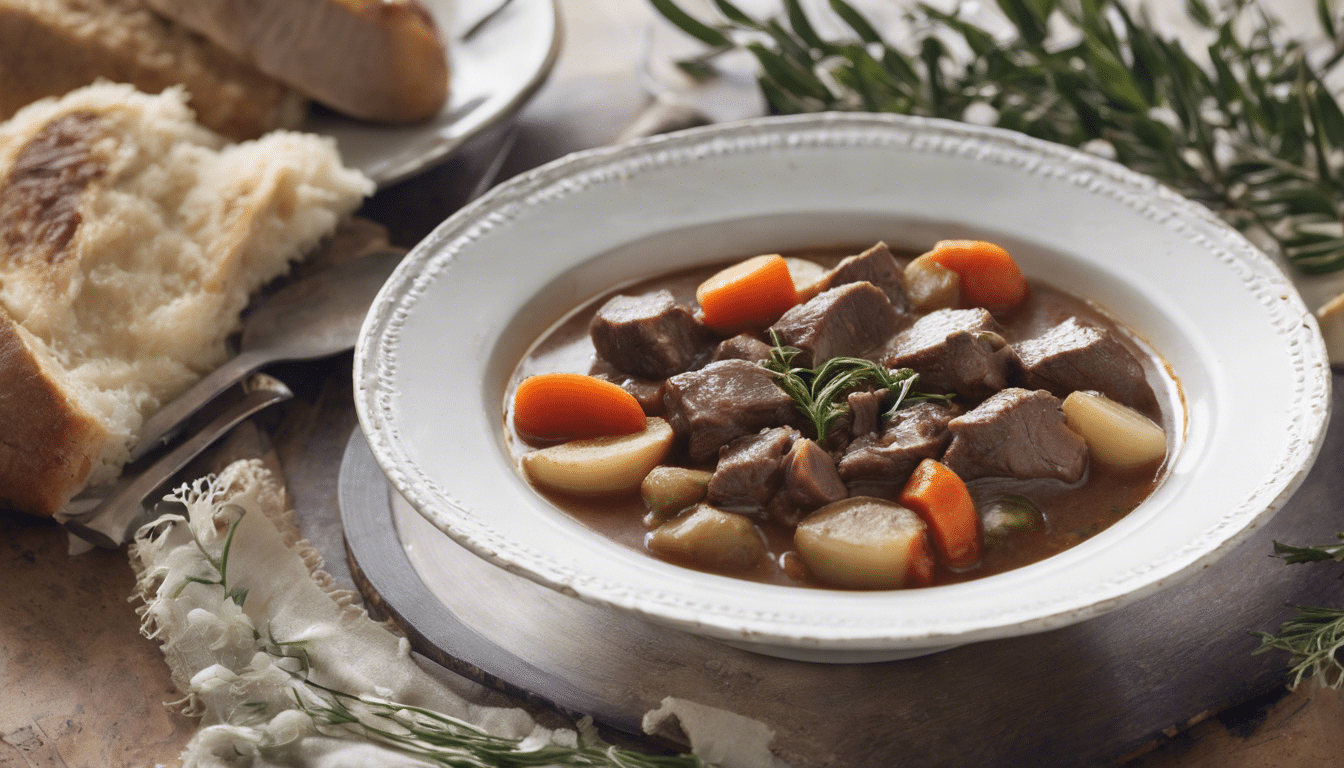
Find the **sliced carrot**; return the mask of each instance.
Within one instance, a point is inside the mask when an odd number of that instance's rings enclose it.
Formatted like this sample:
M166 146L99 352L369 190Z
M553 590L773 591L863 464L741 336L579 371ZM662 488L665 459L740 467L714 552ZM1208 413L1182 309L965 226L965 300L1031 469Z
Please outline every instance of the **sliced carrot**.
M915 538L911 543L908 557L909 569L906 574L906 587L924 587L931 586L933 582L935 561L933 553L930 549L927 535Z
M948 566L955 568L967 568L979 562L982 550L982 536L980 520L972 499L964 483L955 472L934 459L925 459L918 465L899 497L899 502L918 514L927 523L936 550Z
M616 384L590 376L568 373L548 373L528 377L519 384L514 397L513 418L515 429L525 438L544 441L567 440L629 434L645 429L646 417L637 400L628 392Z
M935 244L934 248L923 256L959 274L961 286L961 294L966 304L985 308L992 312L1009 310L1027 299L1028 285L1019 267L1006 250L990 242L969 240L944 240Z
M717 331L728 333L754 328L764 328L776 321L788 309L798 303L798 294L786 262L779 254L753 257L719 272L701 284L696 293L705 325Z

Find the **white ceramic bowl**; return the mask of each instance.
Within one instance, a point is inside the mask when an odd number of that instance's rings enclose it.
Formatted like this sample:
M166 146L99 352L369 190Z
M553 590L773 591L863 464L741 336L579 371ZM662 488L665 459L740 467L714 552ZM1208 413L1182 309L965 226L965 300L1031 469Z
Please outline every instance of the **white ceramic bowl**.
M363 329L355 358L356 402L361 425L377 460L398 492L452 539L497 565L589 602L766 653L828 662L890 659L977 640L1051 629L1104 613L1176 582L1228 551L1270 517L1299 485L1317 453L1328 418L1329 368L1314 320L1276 265L1203 208L1112 162L1015 134L948 122L874 115L815 115L747 121L574 155L507 182L440 226L410 254L383 290ZM607 289L651 275L753 252L877 240L912 247L969 235L1003 243L1029 274L1100 303L1163 354L1184 388L1186 432L1165 481L1145 503L1111 528L1068 551L1015 571L963 584L896 592L842 592L766 585L679 568L609 542L555 509L521 479L506 450L502 410L507 379L531 343L563 314Z

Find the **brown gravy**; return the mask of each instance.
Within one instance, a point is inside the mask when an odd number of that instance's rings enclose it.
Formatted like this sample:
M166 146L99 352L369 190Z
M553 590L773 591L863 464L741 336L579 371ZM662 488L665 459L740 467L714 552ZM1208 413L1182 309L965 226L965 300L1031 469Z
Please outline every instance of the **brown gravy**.
M1163 477L1180 432L1179 393L1163 361L1106 312L1080 298L1033 280L1029 299L1009 315L996 316L1009 343L1039 335L1045 329L1072 316L1110 330L1142 364L1157 403L1144 414L1163 427L1168 436L1168 459L1161 464L1123 474L1092 463L1082 481L1070 485L1059 481L986 478L966 483L979 509L1007 494L1027 497L1041 512L1045 523L1030 531L1018 532L985 549L981 564L959 573L939 564L933 584L948 584L984 577L1034 563L1070 548L1114 524L1149 496ZM514 371L506 401L512 403L512 389L527 376L550 372L592 373L595 353L587 328L598 307L617 293L636 295L658 289L669 289L678 301L694 307L696 286L733 260L722 264L660 276L593 299L559 323L540 338ZM639 493L600 499L572 496L537 487L540 494L592 530L627 547L649 554L644 542L650 529L643 523L648 510ZM756 571L733 575L765 583L826 588L801 575L794 561L792 528L758 521L772 559ZM864 246L795 251L783 255L811 260L829 268L845 256L864 250ZM863 486L863 494L895 499L901 490L900 484L873 484ZM506 432L514 462L533 449L509 428ZM683 455L672 455L664 464L712 470L714 465L695 465ZM918 254L897 252L902 262Z

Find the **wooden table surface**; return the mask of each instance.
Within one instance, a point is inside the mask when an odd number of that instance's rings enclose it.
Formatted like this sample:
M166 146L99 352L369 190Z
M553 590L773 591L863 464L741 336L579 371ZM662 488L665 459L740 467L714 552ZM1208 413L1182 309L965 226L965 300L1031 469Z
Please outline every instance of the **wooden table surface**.
M0 766L119 766L174 765L195 724L164 703L177 699L156 646L138 634L138 619L127 601L133 582L124 551L67 556L65 533L48 522L0 512L0 640ZM1271 683L1281 677L1285 657L1263 657L1238 671L1249 678L1238 701L1190 701L1186 719L1154 732L1151 751L1110 761L1145 768L1225 766L1252 768L1340 764L1344 747L1344 697L1308 685L1289 696ZM567 45L556 74L518 121L517 143L503 174L511 175L574 150L609 143L646 103L633 69L649 10L638 0L562 0ZM341 584L352 585L339 527L332 525L336 512L336 468L345 437L354 426L348 387L349 356L316 365L278 367L274 372L297 389L300 398L286 410L284 428L274 439L306 533L327 557L327 567ZM363 213L390 226L395 241L410 246L460 203L491 145L488 136L447 165L377 195ZM1315 470L1308 498L1293 501L1333 512L1344 484L1337 462L1344 459L1344 425L1338 417L1330 437L1336 447ZM1294 590L1281 599L1304 593L1344 605L1344 589L1326 565L1313 576L1293 575ZM1239 622L1239 594L1228 594L1205 614L1190 619L1225 623L1228 633L1271 628ZM1249 568L1263 569L1282 581L1281 563L1243 552ZM1321 531L1344 529L1344 514L1315 524ZM1184 691L1153 688L1152 697L1181 697ZM1198 659L1198 642L1180 651ZM1072 764L1068 758L1056 757L1049 764Z

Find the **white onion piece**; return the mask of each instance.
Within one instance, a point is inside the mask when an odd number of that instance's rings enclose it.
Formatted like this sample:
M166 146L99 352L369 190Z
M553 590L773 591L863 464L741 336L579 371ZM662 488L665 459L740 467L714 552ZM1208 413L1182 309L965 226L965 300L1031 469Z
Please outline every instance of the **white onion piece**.
M1130 469L1157 462L1166 455L1166 435L1161 427L1139 412L1094 392L1076 391L1067 396L1061 405L1070 429L1083 438L1089 449L1091 458L1103 464L1119 469Z
M670 450L674 435L669 424L661 418L648 417L643 431L626 435L577 440L538 450L523 456L521 462L524 472L535 484L576 494L591 495L631 490L639 486L647 474L660 463Z
M851 589L892 589L910 586L926 586L932 578L933 558L924 521L912 510L888 501L869 497L853 497L824 506L804 519L796 528L794 540L798 552L812 575L827 586Z

